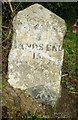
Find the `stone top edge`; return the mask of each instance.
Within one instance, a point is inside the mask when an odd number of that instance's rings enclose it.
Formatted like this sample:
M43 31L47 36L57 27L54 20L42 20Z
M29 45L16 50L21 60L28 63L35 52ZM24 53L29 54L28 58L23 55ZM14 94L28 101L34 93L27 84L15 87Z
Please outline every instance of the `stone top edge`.
M40 4L36 3L18 12L16 16L14 17L13 22L13 27L16 28L17 28L15 23L18 23L16 22L21 21L27 19L27 15L28 13L31 18L31 20L33 15L35 19L35 15L36 13L38 18L39 17L41 19L45 19L45 23L47 19L48 22L49 20L49 19L46 18L51 17L50 19L50 23L53 21L54 18L54 22L58 21L59 25L62 29L64 32L65 34L67 27L66 29L66 25L65 20L60 17L51 11ZM46 17L47 16L49 17ZM26 19L23 19L24 18Z
M49 14L54 15L54 17L56 17L62 22L65 24L65 20L63 19L59 16L54 13L45 7L40 4L36 3L34 3L34 4L22 10L20 10L14 18L17 16L21 15L23 11L24 12L25 10L25 12L29 10L32 11L32 9L36 8L37 9L42 9L46 10Z

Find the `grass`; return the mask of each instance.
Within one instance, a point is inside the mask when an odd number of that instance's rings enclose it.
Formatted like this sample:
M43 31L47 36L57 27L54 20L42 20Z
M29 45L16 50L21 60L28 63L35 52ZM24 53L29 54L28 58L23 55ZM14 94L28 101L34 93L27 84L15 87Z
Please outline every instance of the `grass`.
M77 48L77 44L78 36L72 32L72 25L71 27L68 23L67 28L67 32L65 37L63 46L64 48L64 56L63 71L62 69L63 74L67 74L67 77L66 77L62 79L62 84L63 82L66 86L69 92L77 92L78 91L78 87L76 86L78 86L77 73L78 75L77 71L78 73L77 69L78 71L77 64L77 55L78 57Z
M69 76L73 76L76 75L76 42L78 38L75 33L74 35L72 32L72 27L68 26L68 28L64 42L64 55L65 53L64 58L64 64L66 68L65 70L64 68L64 72L68 72Z

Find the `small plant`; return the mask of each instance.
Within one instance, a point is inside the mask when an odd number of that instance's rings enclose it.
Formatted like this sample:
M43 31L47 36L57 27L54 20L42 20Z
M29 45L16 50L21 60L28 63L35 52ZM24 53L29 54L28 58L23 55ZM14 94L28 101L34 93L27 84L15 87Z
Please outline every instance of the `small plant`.
M37 115L36 113L28 111L28 113L26 115L22 116L19 118L17 119L20 120L44 120L50 117L46 115Z
M70 81L62 80L62 82L65 86L67 88L68 92L74 93L78 91L76 88L75 84L71 83Z

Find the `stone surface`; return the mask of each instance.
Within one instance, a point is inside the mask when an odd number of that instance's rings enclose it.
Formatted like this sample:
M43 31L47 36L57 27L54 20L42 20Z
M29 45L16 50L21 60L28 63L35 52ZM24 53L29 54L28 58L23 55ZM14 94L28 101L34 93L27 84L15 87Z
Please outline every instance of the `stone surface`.
M59 17L53 13L42 6L38 4L35 4L19 12L18 13L14 18L13 23L14 34L13 36L12 45L9 56L8 61L8 77L9 77L8 81L12 87L13 86L15 88L19 88L22 90L27 90L31 93L33 97L41 101L42 102L50 104L53 106L54 106L57 100L60 96L61 91L60 93L61 88L60 84L61 78L61 69L63 60L63 56L64 52L62 48L63 40L66 30L66 26L64 20Z

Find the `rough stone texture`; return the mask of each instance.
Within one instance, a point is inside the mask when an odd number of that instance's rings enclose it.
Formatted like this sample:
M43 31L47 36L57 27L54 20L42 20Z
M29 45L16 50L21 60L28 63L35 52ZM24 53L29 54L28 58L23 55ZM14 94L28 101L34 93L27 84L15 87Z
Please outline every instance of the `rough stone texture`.
M54 106L57 100L60 95L61 85L60 87L61 75L61 68L63 60L63 54L64 52L62 48L63 38L65 34L66 28L65 21L53 13L42 6L38 4L35 4L19 12L18 13L14 18L13 23L14 34L13 36L12 47L9 55L8 62L8 74L9 78L8 82L11 83L9 84L15 88L19 88L22 90L27 90L31 93L33 97L41 101L42 102L50 104L53 106Z

